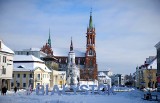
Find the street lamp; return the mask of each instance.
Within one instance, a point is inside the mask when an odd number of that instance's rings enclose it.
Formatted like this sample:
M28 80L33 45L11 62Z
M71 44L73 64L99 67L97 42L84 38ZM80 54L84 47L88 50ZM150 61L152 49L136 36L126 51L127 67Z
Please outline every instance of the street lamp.
M151 88L152 86L152 81L151 83L152 77L151 73L152 67L151 65L149 70L148 68L149 72L148 76L149 82L148 87Z
M65 73L60 74L62 75L62 81L61 88L64 83L64 77Z

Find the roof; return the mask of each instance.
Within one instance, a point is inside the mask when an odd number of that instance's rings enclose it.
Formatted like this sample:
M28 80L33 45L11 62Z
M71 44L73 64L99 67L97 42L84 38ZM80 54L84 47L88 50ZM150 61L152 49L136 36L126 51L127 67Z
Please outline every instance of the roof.
M153 60L148 66L149 70L151 66L152 68L153 69L157 69L157 58Z
M21 63L14 63L13 66L14 67L13 71L27 71L36 70L37 68L41 68L43 70L47 72L51 72L51 71L45 64L33 62L29 63L28 62L24 63L25 62Z
M54 48L52 49L53 51L53 55L56 56L63 56L68 57L68 54L70 50L69 48ZM85 49L75 48L73 50L75 53L76 57L85 57Z
M160 41L154 46L158 49L160 48Z
M99 72L98 75L98 77L104 76L106 79L112 79L108 77L105 73L101 72Z
M40 62L45 62L41 60L40 59L35 57L36 56L30 55L14 55L13 61L27 61Z
M14 52L3 43L1 39L0 41L1 43L1 47L0 51L1 51L9 53L14 54Z

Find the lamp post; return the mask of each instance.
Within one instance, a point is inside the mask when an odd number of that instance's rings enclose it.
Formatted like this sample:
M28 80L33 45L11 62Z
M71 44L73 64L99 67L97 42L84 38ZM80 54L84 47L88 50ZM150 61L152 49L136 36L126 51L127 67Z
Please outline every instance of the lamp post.
M60 74L62 75L62 81L61 88L64 83L64 77L65 73Z
M152 78L151 71L152 70L152 66L149 67L151 68L147 70L149 71L148 78L149 82L148 85L149 89L149 93L150 93L150 89L152 86L152 80L151 82Z

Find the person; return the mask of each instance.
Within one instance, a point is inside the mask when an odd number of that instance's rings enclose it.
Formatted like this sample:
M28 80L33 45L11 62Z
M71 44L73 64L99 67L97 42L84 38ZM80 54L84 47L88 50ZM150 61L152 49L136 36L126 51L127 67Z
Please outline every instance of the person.
M4 87L2 87L1 92L2 95L4 95Z
M15 93L17 92L17 89L16 85L14 89Z
M4 85L3 90L3 95L6 95L7 89Z

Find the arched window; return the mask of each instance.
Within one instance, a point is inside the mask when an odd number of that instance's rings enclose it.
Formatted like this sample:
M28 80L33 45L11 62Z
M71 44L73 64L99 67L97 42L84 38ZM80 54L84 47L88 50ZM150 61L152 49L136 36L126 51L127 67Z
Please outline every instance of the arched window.
M94 55L94 53L92 49L90 47L90 51L89 49L88 55Z

